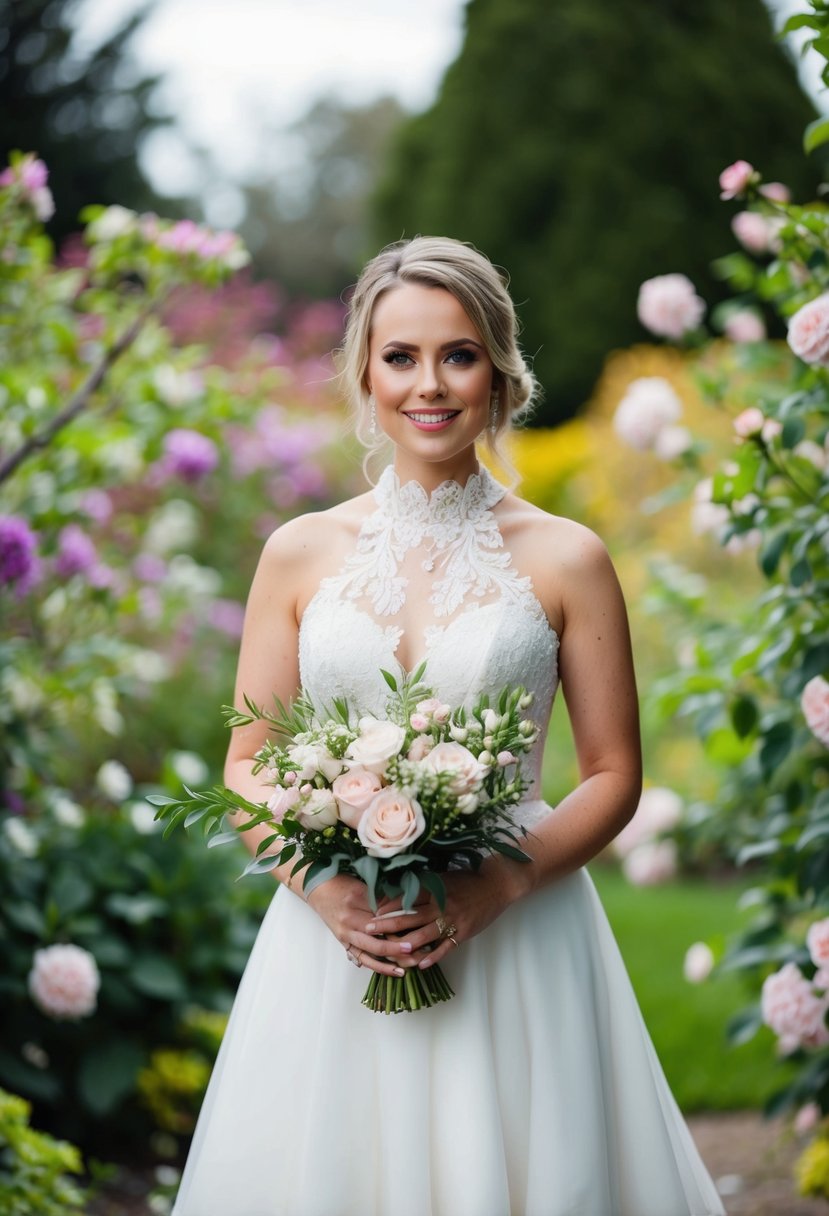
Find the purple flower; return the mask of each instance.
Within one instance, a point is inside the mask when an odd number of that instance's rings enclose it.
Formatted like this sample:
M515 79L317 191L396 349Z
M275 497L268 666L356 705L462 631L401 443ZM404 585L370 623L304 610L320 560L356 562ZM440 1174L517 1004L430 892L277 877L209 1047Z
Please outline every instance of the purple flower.
M208 622L215 629L230 637L235 638L241 637L245 613L245 607L242 603L229 599L217 599L210 606L208 610Z
M48 220L54 213L54 201L51 193L46 184L48 177L48 170L44 162L38 159L33 153L29 153L16 164L5 169L0 175L0 187L19 185L24 198L30 203L39 219L43 221Z
M160 556L147 552L142 552L137 555L133 562L133 571L137 578L146 583L160 583L165 579L167 572L167 564Z
M88 574L98 563L97 553L91 538L76 524L69 524L61 530L58 540L59 547L55 565L56 572L64 579L77 574Z
M178 428L169 432L164 438L164 456L161 463L163 469L168 475L180 477L185 481L194 482L215 469L219 462L219 452L214 442L200 433L189 429Z
M0 516L0 585L14 586L18 594L25 594L38 579L40 572L40 564L37 552L37 538L25 520L16 516Z
M111 498L105 491L98 489L91 489L85 493L81 502L81 508L84 513L96 522L102 524L108 522L113 513L113 506Z

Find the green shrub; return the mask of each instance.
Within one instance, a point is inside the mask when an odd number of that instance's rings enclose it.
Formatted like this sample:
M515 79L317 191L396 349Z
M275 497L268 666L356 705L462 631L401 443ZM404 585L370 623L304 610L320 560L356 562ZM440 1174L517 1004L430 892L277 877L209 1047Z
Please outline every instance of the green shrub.
M83 1167L79 1151L71 1144L54 1139L29 1127L30 1104L18 1097L0 1089L0 1210L10 1216L84 1216L86 1194L68 1175L81 1175Z

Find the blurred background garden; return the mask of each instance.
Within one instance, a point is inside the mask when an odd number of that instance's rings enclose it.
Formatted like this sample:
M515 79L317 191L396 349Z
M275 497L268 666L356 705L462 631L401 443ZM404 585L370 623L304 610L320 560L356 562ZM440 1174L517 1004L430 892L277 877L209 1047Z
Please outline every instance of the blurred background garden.
M231 10L213 0L0 0L0 1092L0 1214L167 1212L227 1014L273 883L267 874L239 880L244 849L208 849L198 831L162 838L146 796L219 781L245 597L264 539L288 517L324 508L366 487L333 372L348 290L365 259L388 241L428 232L470 240L507 270L544 400L510 449L526 498L592 526L610 547L629 604L644 723L646 793L630 831L593 869L670 1083L685 1112L769 1109L793 1121L802 1193L829 1199L828 945L819 933L829 913L829 336L825 98L829 13L823 2L592 0L356 0L240 0ZM554 803L577 779L564 708L557 704L545 764L545 796ZM126 1166L147 1183L130 1204L115 1185Z

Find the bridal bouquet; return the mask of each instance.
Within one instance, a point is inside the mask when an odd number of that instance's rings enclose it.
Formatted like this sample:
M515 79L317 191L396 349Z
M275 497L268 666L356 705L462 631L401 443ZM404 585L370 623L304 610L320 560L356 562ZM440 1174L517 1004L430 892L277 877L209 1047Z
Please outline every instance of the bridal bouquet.
M330 707L317 706L304 691L287 709L277 699L275 712L264 711L245 698L248 714L225 708L229 728L266 720L273 735L255 756L254 771L274 790L266 802L255 803L222 786L201 793L185 787L186 797L150 796L158 819L168 820L165 835L182 821L186 827L202 821L209 837L207 846L222 845L262 823L271 829L243 873L268 871L294 859L291 877L302 872L304 893L341 872L355 876L366 884L371 907L376 911L378 896L401 900L403 909L411 909L423 887L445 908L445 888L440 875L451 868L475 869L494 851L524 862L511 812L527 788L518 762L537 740L537 726L523 715L533 699L522 687L505 688L495 699L482 695L470 711L443 703L423 681L424 665L398 681L389 672L381 672L390 690L384 717L355 716L345 701L335 699ZM423 969L410 967L402 978L374 973L362 1002L372 1009L389 1013L419 1009L454 995L438 965ZM247 815L235 830L225 831L224 815L241 810Z

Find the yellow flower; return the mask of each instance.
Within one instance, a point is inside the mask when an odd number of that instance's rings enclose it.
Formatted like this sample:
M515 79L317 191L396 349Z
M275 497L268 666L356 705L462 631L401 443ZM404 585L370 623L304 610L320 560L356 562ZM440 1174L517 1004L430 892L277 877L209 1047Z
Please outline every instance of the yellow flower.
M795 1164L795 1175L799 1193L805 1196L815 1196L829 1199L829 1140L818 1136L804 1151Z

